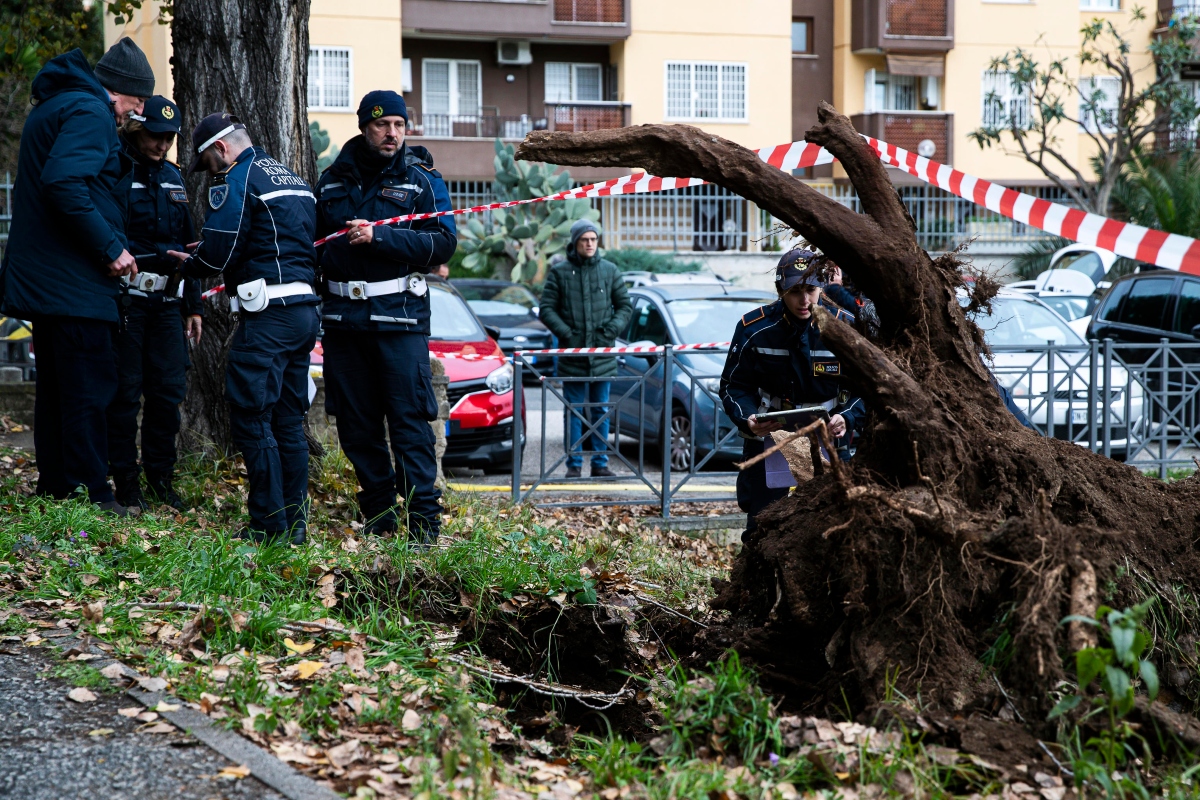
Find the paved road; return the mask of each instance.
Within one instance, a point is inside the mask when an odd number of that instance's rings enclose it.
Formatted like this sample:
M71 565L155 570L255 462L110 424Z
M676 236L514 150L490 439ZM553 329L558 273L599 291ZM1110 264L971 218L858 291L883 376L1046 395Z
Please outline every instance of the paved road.
M214 778L224 767L235 765L183 733L165 735L134 732L140 722L118 715L117 709L138 705L124 694L99 694L98 701L84 705L66 699L72 685L43 675L57 663L47 652L10 642L0 643L0 798L7 800L61 800L65 798L92 798L107 800L156 800L167 797L188 800L283 800L282 796L252 778L230 781ZM108 735L88 735L92 731L108 728L115 732Z

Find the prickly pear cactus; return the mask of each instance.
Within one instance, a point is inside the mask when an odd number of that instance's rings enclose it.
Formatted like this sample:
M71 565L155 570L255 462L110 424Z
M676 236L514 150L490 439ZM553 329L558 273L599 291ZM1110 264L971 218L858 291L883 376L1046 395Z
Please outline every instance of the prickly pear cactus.
M539 284L544 278L548 261L557 254L564 252L568 244L571 225L578 219L585 218L597 223L601 213L586 199L563 200L492 210L490 226L482 215L472 215L460 229L460 247L465 254L462 266L477 273L508 280ZM571 186L570 175L565 170L555 175L551 166L513 160L514 147L496 139L494 164L496 173L492 191L498 201L534 198L566 190Z

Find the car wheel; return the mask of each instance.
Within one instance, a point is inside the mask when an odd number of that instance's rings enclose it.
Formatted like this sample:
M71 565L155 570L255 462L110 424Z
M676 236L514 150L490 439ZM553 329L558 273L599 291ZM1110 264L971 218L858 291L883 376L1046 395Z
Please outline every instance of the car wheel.
M670 441L669 454L672 471L686 472L691 470L694 457L691 440L692 432L692 422L686 411L681 406L673 406L670 424ZM662 450L660 445L660 455Z

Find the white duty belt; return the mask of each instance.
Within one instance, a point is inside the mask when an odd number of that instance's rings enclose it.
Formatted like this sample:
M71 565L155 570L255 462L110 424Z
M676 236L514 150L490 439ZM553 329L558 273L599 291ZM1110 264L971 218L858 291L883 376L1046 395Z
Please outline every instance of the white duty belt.
M236 312L240 311L257 312L265 309L272 299L316 294L309 283L297 282L271 285L267 285L265 279L259 279L238 285L236 295L230 297L231 309Z
M364 281L355 281L343 282L327 281L329 292L337 296L353 300L365 300L374 297L403 293L408 293L418 297L425 295L428 289L424 276L419 274L411 274L403 278L372 282Z
M170 280L170 276L146 272L140 272L131 278L126 276L121 279L129 288L129 294L142 297L147 297L154 293L164 291ZM183 297L184 282L180 280L175 297Z
M772 396L760 389L760 406L759 411L779 411L784 410L782 399L777 397ZM827 411L831 411L839 404L836 397L825 401L805 402L802 405L815 405L823 407Z

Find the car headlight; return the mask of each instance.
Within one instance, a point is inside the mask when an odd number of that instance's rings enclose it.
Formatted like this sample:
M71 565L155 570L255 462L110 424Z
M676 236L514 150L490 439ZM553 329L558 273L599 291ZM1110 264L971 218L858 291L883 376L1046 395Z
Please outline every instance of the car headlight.
M505 364L488 374L485 381L486 385L493 393L502 394L512 391L514 383L514 370L510 363Z
M699 385L709 392L714 394L718 394L720 389L720 378L701 378L697 380Z

